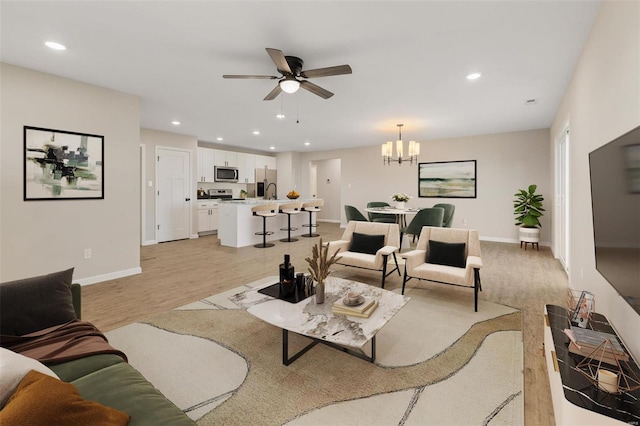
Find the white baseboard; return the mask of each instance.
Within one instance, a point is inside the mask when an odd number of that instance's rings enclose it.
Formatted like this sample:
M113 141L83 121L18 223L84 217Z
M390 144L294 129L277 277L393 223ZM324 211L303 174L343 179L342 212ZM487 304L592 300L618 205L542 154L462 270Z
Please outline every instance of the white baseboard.
M507 243L511 243L516 244L521 243L519 239L502 238L496 237L491 237L481 236L478 238L482 241L500 242ZM539 245L544 246L550 246L550 242L540 242Z
M195 239L199 238L199 236L196 232L196 234L192 234L190 238L191 239Z
M500 242L507 243L519 243L518 239L503 238L495 237L491 237L481 236L478 238L482 241Z
M111 280L133 275L140 274L142 271L141 267L135 267L137 268L126 269L128 270L117 271L105 274L79 279L75 279L72 281L78 283L82 286L85 286L109 280Z
M323 219L318 219L315 221L319 222L334 223L341 223L340 220Z
M159 243L155 240L147 240L142 242L142 246L145 246L158 244Z

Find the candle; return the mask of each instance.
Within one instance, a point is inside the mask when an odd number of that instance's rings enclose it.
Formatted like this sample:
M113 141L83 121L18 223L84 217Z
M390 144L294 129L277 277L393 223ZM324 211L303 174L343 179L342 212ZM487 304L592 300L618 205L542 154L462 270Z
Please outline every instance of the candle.
M618 393L618 376L616 373L606 370L602 369L598 369L598 384L601 389L607 392L612 393Z

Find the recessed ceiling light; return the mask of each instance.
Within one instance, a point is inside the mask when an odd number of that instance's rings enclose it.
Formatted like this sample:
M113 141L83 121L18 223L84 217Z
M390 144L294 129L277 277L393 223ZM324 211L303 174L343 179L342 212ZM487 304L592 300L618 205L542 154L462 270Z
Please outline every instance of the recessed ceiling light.
M181 123L182 122L178 121L175 120L171 122L173 125L177 126L181 124Z
M310 144L310 142L305 142L304 144L305 146L309 146Z
M481 77L481 73L472 73L468 75L467 76L466 78L470 80L475 80Z
M253 132L254 135L259 135L260 133L260 131L256 131L258 130L254 131Z
M216 140L219 141L223 141L223 138L221 137L217 137Z
M275 147L274 146L270 146L269 149L271 150L275 150Z
M59 43L50 41L48 41L44 44L48 47L55 50L66 50L66 47L63 45Z
M284 119L285 117L285 115L281 113L280 113L275 116L279 119Z

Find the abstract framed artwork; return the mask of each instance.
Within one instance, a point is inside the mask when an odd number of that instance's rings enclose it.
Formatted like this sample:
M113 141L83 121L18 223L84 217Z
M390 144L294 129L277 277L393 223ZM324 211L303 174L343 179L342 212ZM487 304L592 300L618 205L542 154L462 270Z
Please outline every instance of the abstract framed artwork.
M439 162L419 163L418 174L418 193L420 198L476 198L477 194L476 167L476 160L468 160L466 161L455 161Z
M41 200L104 199L104 171L103 167L104 147L104 136L43 128L24 126L24 201Z

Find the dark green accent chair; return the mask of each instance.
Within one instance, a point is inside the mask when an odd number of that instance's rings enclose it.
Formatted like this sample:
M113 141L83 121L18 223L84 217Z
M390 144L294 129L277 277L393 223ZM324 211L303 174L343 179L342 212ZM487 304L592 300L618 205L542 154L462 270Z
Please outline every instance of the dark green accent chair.
M345 205L345 211L347 222L354 221L368 221L368 220L356 207L348 205Z
M443 227L451 228L453 223L453 219L455 210L455 205L451 204L441 203L437 204L436 204L432 207L440 207L444 209L444 212Z
M378 213L366 212L368 213L369 221L373 222L390 223L396 223L395 215L390 214ZM367 202L367 208L378 207L390 207L389 203L385 202Z
M402 240L403 234L413 235L413 240L415 243L415 238L420 234L424 226L439 227L443 227L443 218L445 213L445 209L441 207L435 207L431 208L424 208L419 211L407 226L401 229L400 236L400 250L402 247Z

